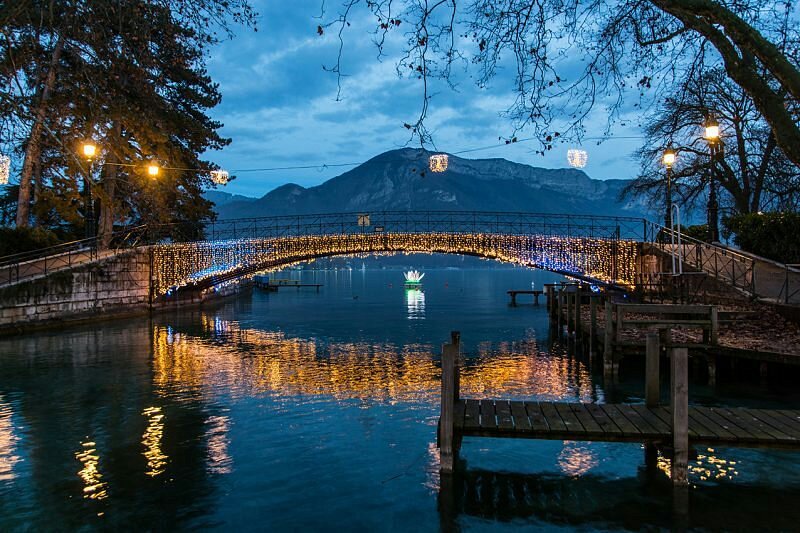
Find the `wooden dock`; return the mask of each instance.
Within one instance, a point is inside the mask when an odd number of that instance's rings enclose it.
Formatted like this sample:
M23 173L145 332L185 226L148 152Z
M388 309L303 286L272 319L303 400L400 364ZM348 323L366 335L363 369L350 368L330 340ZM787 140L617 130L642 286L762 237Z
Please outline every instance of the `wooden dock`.
M668 443L672 440L672 413L669 407L648 407L644 405L547 402L535 402L465 399L454 403L454 433L462 437L486 437L618 442L634 442L657 441ZM800 410L764 410L691 406L688 410L689 416L688 431L690 444L800 449Z
M646 451L662 444L672 448L671 477L675 485L686 485L688 477L689 447L694 444L800 450L800 410L768 410L740 408L689 406L688 379L688 351L686 347L670 349L670 406L660 406L659 333L654 331L647 335L644 404L604 404L563 402L511 401L499 399L460 399L460 373L458 361L460 334L453 331L451 341L442 348L442 392L438 436L441 472L452 473L463 437L496 437L579 441L644 442Z
M299 280L289 279L272 279L256 277L253 282L256 287L273 292L277 292L281 288L289 287L298 288L308 287L315 288L318 293L323 284L309 283L303 283Z
M511 298L510 306L516 306L517 304L516 296L521 294L528 295L533 295L534 299L534 305L539 306L539 296L545 292L541 290L508 290L507 293Z

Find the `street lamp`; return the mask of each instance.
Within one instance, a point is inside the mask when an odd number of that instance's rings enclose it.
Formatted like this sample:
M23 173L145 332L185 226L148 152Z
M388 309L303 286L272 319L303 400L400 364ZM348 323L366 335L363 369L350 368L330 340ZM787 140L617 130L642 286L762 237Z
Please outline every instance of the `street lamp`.
M704 126L704 137L709 144L710 154L709 183L708 205L707 210L708 237L711 242L715 242L719 241L718 217L718 207L716 185L716 163L722 151L722 142L719 135L719 124L712 114L709 113L706 118Z
M673 226L671 218L672 204L671 182L672 180L672 168L676 160L676 152L669 145L662 155L662 161L666 169L666 176L665 199L666 208L665 219L665 225L671 232Z
M87 166L84 178L84 194L85 200L84 213L85 235L86 239L94 237L94 216L92 186L92 163L97 151L97 146L90 141L83 143L81 151L87 162Z
M158 165L154 163L150 163L147 168L148 174L149 176L154 177L158 176L160 169Z

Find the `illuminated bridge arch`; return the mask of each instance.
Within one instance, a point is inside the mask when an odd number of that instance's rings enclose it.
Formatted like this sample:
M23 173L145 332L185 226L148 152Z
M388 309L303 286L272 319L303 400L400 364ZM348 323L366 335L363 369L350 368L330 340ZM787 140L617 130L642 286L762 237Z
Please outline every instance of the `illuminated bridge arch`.
M188 286L204 289L264 270L276 269L295 263L325 257L383 253L439 253L471 255L556 272L602 284L613 284L629 287L634 285L641 235L648 228L643 219L519 213L437 212L381 212L366 214L351 213L234 220L209 227L208 240L189 243L162 244L153 247L153 296L162 296L173 290Z

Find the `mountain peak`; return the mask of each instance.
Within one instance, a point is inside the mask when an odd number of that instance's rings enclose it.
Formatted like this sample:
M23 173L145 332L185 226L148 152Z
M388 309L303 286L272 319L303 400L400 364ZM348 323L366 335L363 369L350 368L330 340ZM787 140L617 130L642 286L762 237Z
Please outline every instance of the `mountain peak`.
M627 180L594 181L580 169L546 169L509 161L501 158L481 159L467 159L448 154L449 163L446 172L434 173L428 167L431 152L418 148L401 148L379 154L358 166L317 186L307 188L291 183L278 187L257 201L246 203L230 202L217 207L220 218L382 210L459 210L512 211L630 215L637 214L618 201L619 192L627 184Z

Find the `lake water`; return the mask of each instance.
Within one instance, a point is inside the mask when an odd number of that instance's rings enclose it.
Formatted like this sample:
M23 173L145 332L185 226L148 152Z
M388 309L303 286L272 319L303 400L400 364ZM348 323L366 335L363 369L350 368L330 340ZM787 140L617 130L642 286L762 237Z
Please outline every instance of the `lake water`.
M551 529L555 530L668 529L673 525L671 486L664 473L646 471L641 445L465 438L458 473L443 483L439 476L436 431L439 403L440 348L451 330L461 330L464 355L462 396L576 401L641 400L643 383L629 370L615 389L606 388L586 357L572 355L567 346L551 338L544 305L509 307L506 289L524 289L556 279L552 274L519 269L439 269L426 270L422 291L405 291L401 270L287 272L280 275L323 284L320 293L307 289L244 293L217 306L0 339L0 531L96 529L174 530L202 528L288 531L398 531ZM800 471L795 453L701 448L691 466L690 525L698 528L744 530L797 529ZM692 383L694 402L798 407L796 393L747 382L710 388Z

